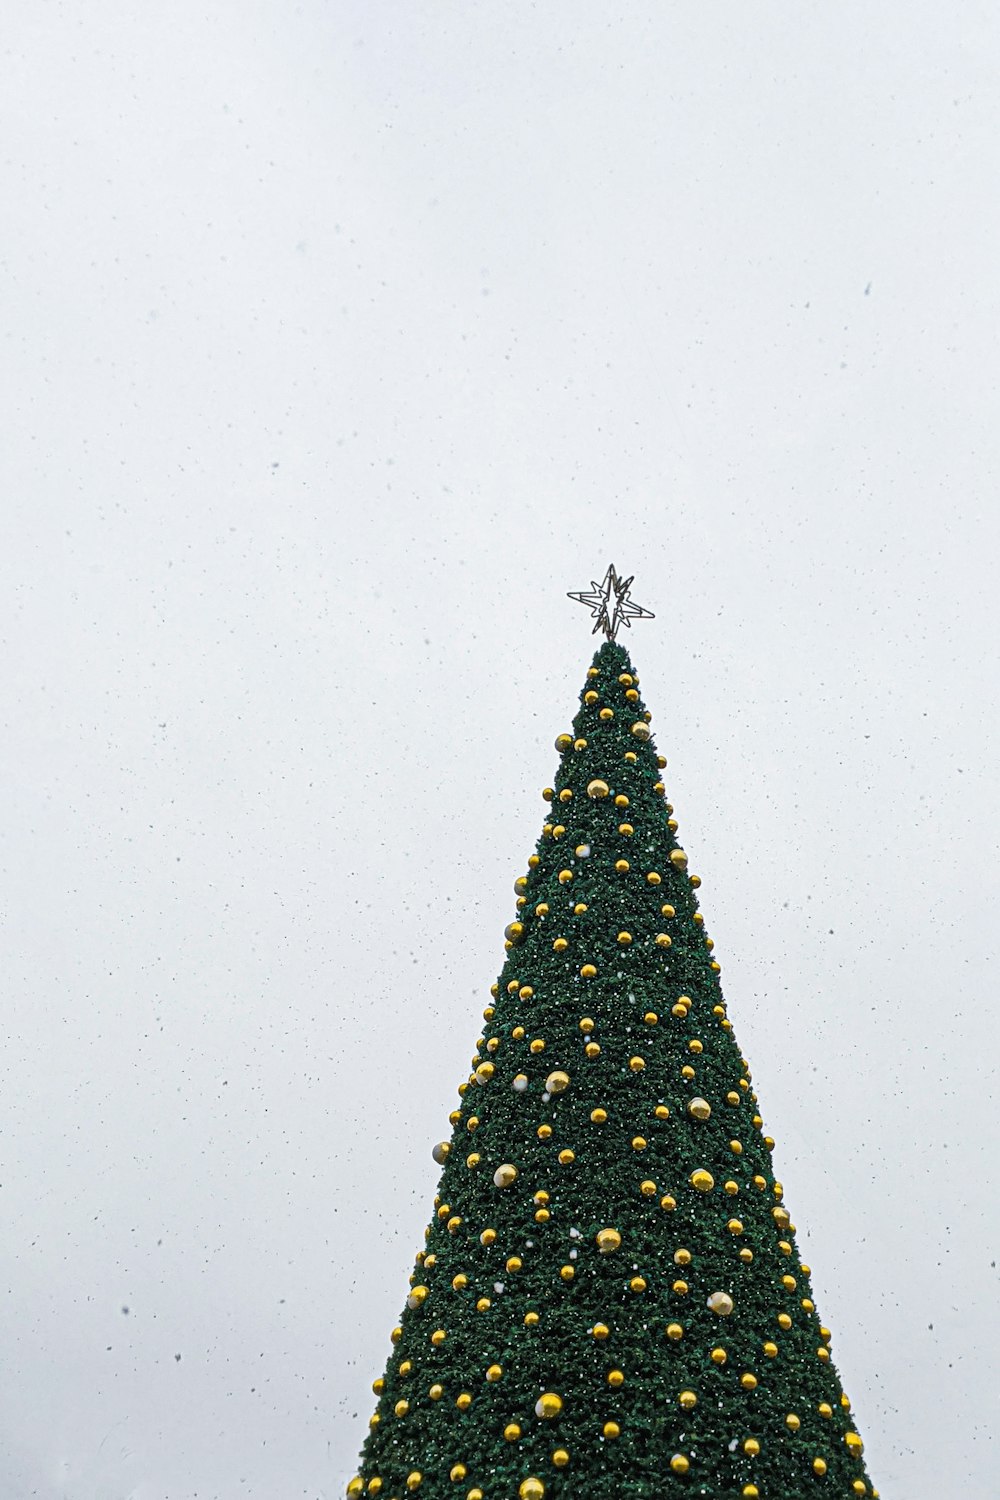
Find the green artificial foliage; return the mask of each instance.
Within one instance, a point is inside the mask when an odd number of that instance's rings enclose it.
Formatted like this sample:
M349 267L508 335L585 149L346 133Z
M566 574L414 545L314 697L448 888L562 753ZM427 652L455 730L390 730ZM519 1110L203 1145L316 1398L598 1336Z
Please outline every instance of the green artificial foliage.
M836 1500L875 1495L786 1211L747 1065L734 1038L686 856L680 848L634 671L624 647L608 641L594 658L559 765L548 820L518 890L517 918L507 931L508 951L448 1140L435 1150L444 1163L438 1196L384 1376L375 1382L377 1409L349 1495L448 1500L662 1500L689 1495L724 1500Z

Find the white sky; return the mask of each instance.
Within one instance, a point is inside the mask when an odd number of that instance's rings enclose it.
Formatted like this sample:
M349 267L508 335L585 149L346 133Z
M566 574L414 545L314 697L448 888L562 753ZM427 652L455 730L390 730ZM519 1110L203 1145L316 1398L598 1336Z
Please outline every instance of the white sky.
M593 648L585 611L564 598L616 562L657 617L629 635L729 1000L875 1478L885 1500L996 1500L998 1406L997 1002L1000 248L1000 18L988 3L569 3L52 3L7 7L0 92L2 609L4 981L0 1491L14 1500L326 1500L351 1472L438 1176L430 1156L465 1072L556 756Z

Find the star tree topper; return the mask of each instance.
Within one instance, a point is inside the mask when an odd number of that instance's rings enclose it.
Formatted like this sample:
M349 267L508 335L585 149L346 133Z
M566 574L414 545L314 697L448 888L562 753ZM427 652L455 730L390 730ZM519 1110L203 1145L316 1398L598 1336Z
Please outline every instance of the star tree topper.
M632 619L645 618L655 618L652 612L632 602L628 596L634 575L622 580L617 574L615 567L611 564L602 583L591 580L591 592L569 592L568 597L588 606L595 618L594 634L603 628L608 639L614 641L620 625L630 629Z

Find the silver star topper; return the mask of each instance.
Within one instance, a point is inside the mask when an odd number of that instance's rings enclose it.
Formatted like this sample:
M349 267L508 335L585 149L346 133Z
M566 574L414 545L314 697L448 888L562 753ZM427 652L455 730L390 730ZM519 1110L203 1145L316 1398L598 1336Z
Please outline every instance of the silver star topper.
M611 564L602 583L591 580L591 592L570 592L567 597L589 606L595 619L593 634L603 628L608 639L614 641L620 625L630 629L632 619L654 618L653 612L631 602L628 596L634 575L623 580L618 577L615 567Z

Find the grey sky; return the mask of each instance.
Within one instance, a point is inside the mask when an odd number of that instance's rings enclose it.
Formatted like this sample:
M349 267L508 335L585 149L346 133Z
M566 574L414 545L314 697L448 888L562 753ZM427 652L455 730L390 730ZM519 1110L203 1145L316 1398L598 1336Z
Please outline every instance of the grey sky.
M628 635L740 1038L875 1478L886 1500L996 1500L998 1404L997 1019L998 345L1000 22L987 4L594 4L278 4L276 0L141 6L101 2L8 7L0 97L2 606L4 995L0 1490L12 1500L281 1500L343 1493L437 1181L430 1155L464 1075L556 754L593 648L586 612L565 598L616 562L657 617Z

